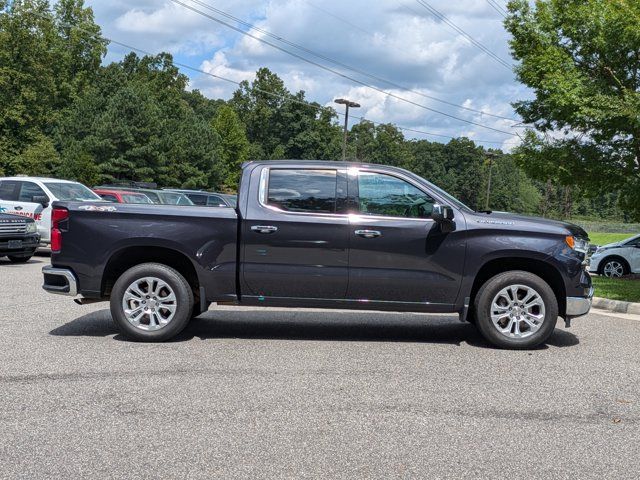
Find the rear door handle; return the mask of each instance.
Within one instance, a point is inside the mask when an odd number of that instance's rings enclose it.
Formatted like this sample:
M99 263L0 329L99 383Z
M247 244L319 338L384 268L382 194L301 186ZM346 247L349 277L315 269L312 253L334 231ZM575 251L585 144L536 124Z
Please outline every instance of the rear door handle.
M379 237L383 234L379 231L373 230L355 230L355 234L361 237L366 238L372 238Z
M268 234L275 233L278 229L279 228L275 226L261 225L253 225L255 226L251 226L251 230L258 233L264 234Z

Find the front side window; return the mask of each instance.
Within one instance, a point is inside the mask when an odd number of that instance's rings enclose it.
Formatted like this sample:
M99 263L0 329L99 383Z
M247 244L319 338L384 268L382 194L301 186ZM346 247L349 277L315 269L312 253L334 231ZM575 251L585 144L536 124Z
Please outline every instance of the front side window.
M84 185L77 183L62 183L46 182L44 184L54 196L56 200L67 201L89 201L100 200L100 197Z
M99 194L102 199L109 202L115 203L119 203L119 202L116 196L111 194Z
M337 170L285 169L270 169L267 196L267 204L271 205L286 211L297 212L326 213L335 213L336 209Z
M41 187L34 183L26 181L22 183L20 190L19 199L20 202L34 202L34 197L44 197L48 198L46 194Z
M361 214L368 215L389 216L411 218L430 218L433 210L434 200L428 195L406 181L390 175L370 172L360 172L358 177L359 197L359 210Z
M203 206L207 205L207 196L203 194L196 194L188 193L190 194L186 194L186 195L194 204L199 206Z
M135 194L121 194L124 203L135 204L152 204L151 200L147 196L143 194Z

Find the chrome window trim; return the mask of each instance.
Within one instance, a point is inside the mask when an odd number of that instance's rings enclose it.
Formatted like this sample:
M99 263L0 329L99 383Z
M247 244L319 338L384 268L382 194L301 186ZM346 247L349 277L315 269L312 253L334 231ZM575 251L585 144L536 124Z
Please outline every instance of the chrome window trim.
M372 173L391 176L406 182L426 195L427 195L435 201L434 205L438 205L440 204L437 197L426 191L422 187L418 185L411 179L399 173L394 172L392 173L369 167L365 167L361 168L353 168L357 171L357 175L362 172L368 173ZM407 221L425 221L436 222L433 218L398 217L396 216L372 215L370 216L359 212L355 215L365 218L393 219ZM359 198L359 191L358 193L358 200Z
M301 167L264 167L261 172L258 193L258 203L262 207L278 213L290 215L299 215L308 216L325 217L329 216L331 217L344 218L349 216L349 214L321 212L303 212L287 211L267 203L268 185L270 170L273 168L277 170L327 170L336 172L336 182L337 180L338 172L347 169L331 168L327 167L323 168ZM336 188L336 202L337 200L337 186Z

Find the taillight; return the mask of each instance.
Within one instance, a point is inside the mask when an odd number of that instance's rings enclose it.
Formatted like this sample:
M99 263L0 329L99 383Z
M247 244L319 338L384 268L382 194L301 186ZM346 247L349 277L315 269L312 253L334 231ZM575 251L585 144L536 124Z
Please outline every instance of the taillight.
M67 220L69 216L69 211L65 208L54 207L52 211L52 215L51 217L52 221L51 232L51 249L52 253L59 253L62 248L62 239L61 222Z

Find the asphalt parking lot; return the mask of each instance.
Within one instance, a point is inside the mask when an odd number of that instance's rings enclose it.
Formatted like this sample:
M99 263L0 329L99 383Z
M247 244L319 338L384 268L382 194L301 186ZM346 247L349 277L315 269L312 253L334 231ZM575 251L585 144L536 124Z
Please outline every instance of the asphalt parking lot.
M380 313L239 309L212 310L191 324L178 340L167 344L141 344L125 341L114 329L105 303L79 307L66 297L54 297L42 292L40 270L49 258L36 256L29 264L18 266L0 259L0 478L446 478L474 477L515 478L639 478L640 467L637 457L640 434L640 319L594 313L576 321L568 331L559 324L548 346L527 353L490 349L471 326L447 317Z

